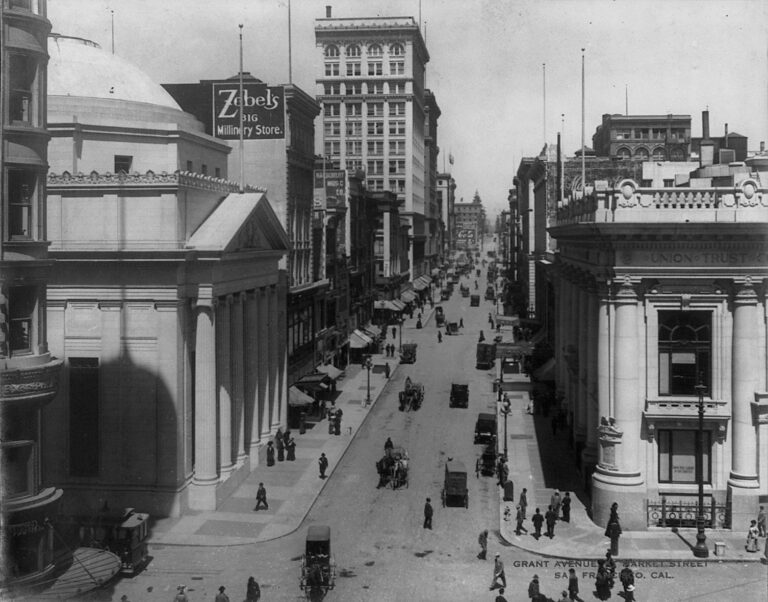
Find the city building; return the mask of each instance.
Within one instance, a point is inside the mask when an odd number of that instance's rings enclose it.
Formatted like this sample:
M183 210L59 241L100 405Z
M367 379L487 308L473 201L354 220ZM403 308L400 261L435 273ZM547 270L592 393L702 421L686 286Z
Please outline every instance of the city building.
M155 516L178 516L190 510L212 510L244 480L258 461L258 450L287 421L286 338L270 334L286 332L286 281L278 265L290 248L287 236L262 189L244 188L227 180L229 145L213 137L162 88L136 67L88 40L55 35L49 41L48 123L51 134L47 216L51 255L58 267L51 275L46 303L50 348L66 361L56 402L45 411L41 434L47 443L43 464L44 473L65 489L64 512L83 515L107 508L132 507Z
M366 172L366 188L373 193L390 191L402 202L400 213L409 228L408 261L397 266L390 264L388 270L399 269L404 273L403 283L416 281L420 276L429 275L434 255L434 217L429 205L434 193L430 190L434 159L438 151L436 126L439 110L433 96L425 88L425 69L429 56L418 24L410 17L332 18L329 6L325 17L316 20L315 31L316 44L322 54L323 73L317 80L317 98L322 106L321 154L343 169ZM388 272L378 277L392 278Z
M50 473L41 470L41 454L61 453L63 448L41 435L41 415L57 394L62 361L49 351L46 324L46 286L51 273L46 230L46 185L48 133L46 127L47 35L50 30L45 1L7 0L0 5L0 197L2 204L3 227L0 233L0 454L1 485L0 491L0 597L13 596L14 590L39 583L49 578L54 570L54 521L59 511L63 489L54 486Z
M454 234L454 247L457 249L469 249L482 246L482 241L485 230L486 213L479 195L476 191L472 201L470 203L454 202L453 210Z
M691 153L691 115L635 115L603 114L602 124L597 127L592 139L594 150L597 156L624 159L663 161L688 161Z
M768 408L766 306L768 199L768 161L762 156L731 165L714 163L714 152L702 152L699 166L691 171L689 163L678 164L678 173L671 178L652 162L643 164L640 178L627 177L613 182L597 181L581 196L565 197L548 229L558 244L550 274L554 293L555 372L559 399L568 413L571 431L586 476L591 474L591 513L597 524L606 524L611 504L618 502L624 528L641 529L658 525L654 517L663 504L695 508L698 490L696 445L700 404L704 410L701 460L707 526L742 529L768 493Z
M438 172L437 163L439 153L438 136L438 119L441 113L434 94L428 89L424 92L425 116L425 130L424 134L425 144L425 165L424 215L425 223L423 236L424 254L424 268L423 275L428 276L441 264L443 255L441 246L442 238L442 206L438 200L437 191Z
M456 183L451 174L445 171L437 175L437 201L440 205L440 212L442 221L441 225L442 229L441 238L442 243L441 248L442 263L445 259L455 247L455 216L454 211Z

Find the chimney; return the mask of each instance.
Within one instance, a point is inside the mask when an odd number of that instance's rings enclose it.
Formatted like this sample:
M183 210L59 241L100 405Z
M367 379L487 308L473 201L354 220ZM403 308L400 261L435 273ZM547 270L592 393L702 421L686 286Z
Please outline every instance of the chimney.
M702 139L708 139L710 134L709 129L709 112L710 111L706 110L702 112Z
M725 148L728 148L728 123L725 123L725 127L724 144Z
M702 139L700 143L700 167L706 167L714 164L714 143L709 138L709 110L702 111Z
M765 151L765 141L761 141L760 144L760 151L761 153Z
M326 5L326 18L332 18L332 6L330 5Z

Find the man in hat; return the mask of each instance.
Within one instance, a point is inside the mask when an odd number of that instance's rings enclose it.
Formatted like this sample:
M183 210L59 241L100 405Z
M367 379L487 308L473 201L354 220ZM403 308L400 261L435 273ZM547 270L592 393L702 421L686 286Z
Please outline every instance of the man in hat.
M432 530L432 523L433 509L431 503L431 499L426 497L426 501L424 509L424 519L423 528Z
M174 599L174 602L189 602L189 600L185 593L185 585L178 585L177 588L177 593Z
M325 453L321 453L321 455L318 460L320 476L321 479L327 478L326 477L325 473L328 467L328 460L325 455Z
M501 586L505 588L506 586L506 580L503 563L500 558L500 554L496 552L495 556L493 574L492 581L489 590L493 590L497 587L499 582L501 582Z
M528 592L528 597L534 602L539 602L542 598L539 585L538 575L534 575L531 582L529 583Z
M268 506L266 494L266 490L264 486L263 482L260 482L257 490L256 499L256 505L253 511L258 511L263 503L264 508L268 510Z
M228 596L225 592L225 586L220 586L219 589L219 594L215 597L215 602L230 602L230 600Z

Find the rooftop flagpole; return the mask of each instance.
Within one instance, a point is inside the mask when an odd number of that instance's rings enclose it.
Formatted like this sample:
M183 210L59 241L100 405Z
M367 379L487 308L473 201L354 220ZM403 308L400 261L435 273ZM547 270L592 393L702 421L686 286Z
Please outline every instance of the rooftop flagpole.
M581 123L581 167L582 189L582 199L585 195L585 116L585 67L584 48L582 48L582 90Z
M291 0L288 0L288 68L289 72L288 77L288 83L292 85L292 49L291 16Z
M244 124L243 119L244 101L243 78L243 24L239 24L239 111L239 150L240 186L239 190L242 195L245 188L244 177Z

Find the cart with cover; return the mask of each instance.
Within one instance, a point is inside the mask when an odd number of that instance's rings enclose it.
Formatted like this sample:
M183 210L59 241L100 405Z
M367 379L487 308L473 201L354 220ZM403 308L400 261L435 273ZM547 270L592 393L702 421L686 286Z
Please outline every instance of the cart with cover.
M445 316L444 311L442 306L438 305L439 306L435 306L435 321L437 327L442 327L445 322Z
M459 407L468 408L468 384L459 384L453 383L451 386L451 390L449 402L449 407Z
M485 476L493 476L496 471L497 456L495 443L489 443L485 448L480 458L477 459L476 464L476 478L481 474Z
M470 306L473 307L479 307L480 303L480 295L478 294L474 294L470 296Z
M470 291L469 286L462 284L460 287L460 292L462 297L469 297L470 295Z
M417 343L403 343L401 347L400 356L400 362L404 364L415 363L417 354Z
M376 467L379 478L377 488L385 487L390 484L394 490L403 486L408 487L409 456L405 448L400 446L394 446L386 451L385 455L376 463Z
M404 389L398 395L400 411L418 410L423 402L424 396L424 386L420 383L411 381L410 377L406 377Z
M451 295L451 289L446 287L441 290L441 299L442 301L446 301L450 299Z
M495 291L493 286L492 285L488 285L485 292L485 299L487 300L491 300L491 301L495 300Z
M446 335L457 335L459 331L458 323L456 322L447 322L445 328L446 331Z
M307 531L305 553L302 557L301 564L300 588L306 595L308 599L314 596L324 596L327 592L335 587L336 567L331 551L331 536L330 527L325 525L311 525Z
M468 508L467 472L465 466L459 461L449 459L446 463L445 468L444 485L442 491L442 504L444 507L450 504L458 504Z

